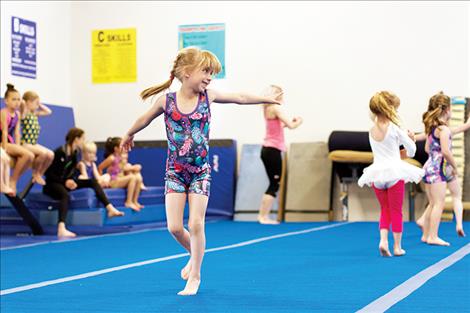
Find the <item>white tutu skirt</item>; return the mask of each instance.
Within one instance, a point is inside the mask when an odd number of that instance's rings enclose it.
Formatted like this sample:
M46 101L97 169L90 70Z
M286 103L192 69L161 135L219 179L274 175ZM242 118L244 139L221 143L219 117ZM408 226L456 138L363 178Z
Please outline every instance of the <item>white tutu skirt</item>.
M424 170L408 163L400 160L399 162L393 162L386 164L373 164L368 167L364 169L363 174L358 180L358 184L361 188L365 185L372 186L373 183L379 184L383 185L392 182L402 180L406 183L411 182L417 183L421 180L424 175Z

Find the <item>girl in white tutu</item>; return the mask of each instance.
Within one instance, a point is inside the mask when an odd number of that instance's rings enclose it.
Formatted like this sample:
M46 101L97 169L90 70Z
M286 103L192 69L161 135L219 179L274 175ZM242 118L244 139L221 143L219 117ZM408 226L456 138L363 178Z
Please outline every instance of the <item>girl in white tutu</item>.
M374 124L369 133L369 139L374 158L373 164L366 168L358 183L360 187L367 185L373 188L381 207L381 213L379 225L380 235L379 251L382 256L391 256L388 243L388 233L391 224L394 241L393 252L395 256L401 256L406 253L401 246L403 227L402 207L404 198L405 183L410 182L418 183L423 176L423 170L402 160L400 154L400 145L404 146L408 157L413 157L416 151L414 136L410 131L406 132L399 127L399 119L396 111L400 104L399 97L387 91L382 91L375 94L370 100L369 107L373 117Z

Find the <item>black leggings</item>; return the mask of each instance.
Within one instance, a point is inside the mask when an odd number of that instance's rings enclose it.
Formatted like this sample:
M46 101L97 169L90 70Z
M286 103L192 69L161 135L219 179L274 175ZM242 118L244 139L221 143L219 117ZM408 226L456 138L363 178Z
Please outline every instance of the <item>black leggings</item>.
M269 186L265 193L274 197L276 197L277 192L279 189L280 182L282 171L282 155L280 150L275 148L269 147L262 147L261 154L261 158L266 170L269 180Z
M70 196L69 195L70 190L63 185L65 184L57 183L53 182L53 183L48 182L43 188L43 193L51 197L56 200L60 200L59 215L59 222L63 222L65 223L67 215L69 203ZM95 192L96 197L101 201L106 208L110 203L108 199L103 190L99 184L96 179L79 179L74 181L77 185L77 187L75 190L83 188L92 188Z

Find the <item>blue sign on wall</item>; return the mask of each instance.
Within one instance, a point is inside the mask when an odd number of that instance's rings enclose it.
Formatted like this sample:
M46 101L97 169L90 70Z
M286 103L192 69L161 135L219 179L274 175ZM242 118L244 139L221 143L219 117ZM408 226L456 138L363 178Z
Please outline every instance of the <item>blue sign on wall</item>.
M12 31L11 35L12 41L11 65L12 75L32 78L36 78L36 59L37 54L36 47L37 46L36 37L37 30L35 22L30 21L12 16Z
M225 78L226 71L225 66L225 23L219 23L217 24L180 25L179 28L179 36L178 40L180 49L190 46L196 46L204 50L208 50L215 54L219 60L222 66L221 72L215 78Z

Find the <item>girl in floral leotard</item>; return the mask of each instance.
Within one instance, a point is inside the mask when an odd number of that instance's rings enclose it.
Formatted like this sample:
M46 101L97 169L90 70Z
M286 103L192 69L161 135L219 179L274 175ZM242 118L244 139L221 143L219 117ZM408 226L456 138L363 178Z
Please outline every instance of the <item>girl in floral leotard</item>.
M244 94L227 94L207 89L214 75L221 71L221 65L216 56L210 52L193 47L188 47L179 52L174 63L168 81L160 85L146 89L141 94L142 98L146 99L169 88L176 77L182 84L178 92L169 93L159 96L150 110L139 118L123 138L121 146L126 150L130 150L133 145L133 138L135 134L150 124L152 120L163 114L165 122L168 142L168 152L165 181L165 199L168 229L174 237L190 254L190 259L186 265L181 271L181 277L187 281L185 288L177 294L182 295L193 295L197 293L201 279L201 266L205 248L204 220L210 189L209 140L209 135L211 116L211 103L231 103L244 104L279 103L276 99L277 94L271 97L266 97ZM186 198L188 198L190 214L189 219L189 231L183 227L183 215Z

